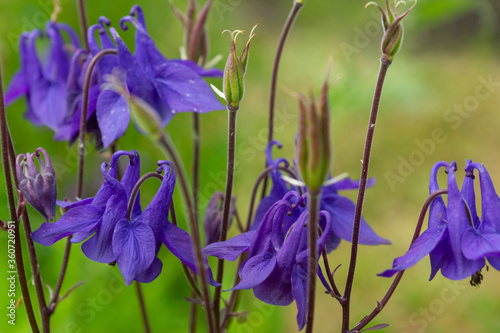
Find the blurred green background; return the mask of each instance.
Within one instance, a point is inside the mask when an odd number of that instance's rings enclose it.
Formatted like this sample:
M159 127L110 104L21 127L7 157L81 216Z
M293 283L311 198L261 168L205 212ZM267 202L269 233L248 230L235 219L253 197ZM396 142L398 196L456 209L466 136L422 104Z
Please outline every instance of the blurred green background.
M496 185L500 184L499 128L500 82L499 46L500 7L496 0L421 0L405 21L405 41L388 73L375 139L370 175L377 178L377 185L368 191L364 216L378 233L394 242L391 246L361 247L353 297L352 325L372 310L392 281L374 275L390 267L393 258L406 252L422 204L427 197L429 172L434 162L456 160L461 171L467 158L485 163ZM381 31L376 7L363 8L365 1L328 1L310 0L302 9L286 45L278 83L276 136L285 146L273 155L293 159L297 104L288 92L318 90L330 57L334 59L331 80L335 83L330 91L334 158L332 174L347 172L358 178L369 111L379 63ZM225 29L250 29L257 23L246 81L246 93L238 117L236 195L241 216L246 216L251 188L264 163L263 153L266 141L270 76L277 40L292 1L238 0L215 0L209 19L212 56L228 53L229 36L220 34ZM392 324L384 332L412 333L417 332L499 332L500 275L495 269L484 273L484 281L479 288L470 287L468 281L448 281L439 275L429 283L430 266L427 258L408 271L388 306L374 322ZM118 270L86 259L78 244L73 246L63 293L79 281L86 281L61 303L52 319L53 332L141 332L141 321L134 288L125 286ZM143 286L153 332L187 332L190 292L176 259L164 249L159 253L165 267L159 279ZM24 101L19 101L8 108L8 118L17 153L31 152L41 145L47 149L58 169L59 199L73 198L76 168L76 150L63 142L53 142L51 130L35 127L23 119ZM183 33L167 1L86 1L89 24L104 14L116 25L136 2L143 7L149 31L162 52L169 58L178 58ZM23 30L43 27L53 7L50 0L12 1L0 0L0 52L4 86L8 83L19 65L17 39ZM204 206L214 190L224 189L226 142L226 111L202 115L202 134L201 202ZM254 299L251 291L244 291L240 309L248 312L248 321L230 327L230 332L296 332L296 306L272 307ZM146 138L139 135L132 125L119 143L119 149L136 149L140 153L143 173L155 170L155 161L165 157ZM318 290L315 332L339 332L341 310L336 301ZM192 157L191 114L180 114L166 127L190 170ZM50 247L37 246L44 283L55 286L65 243L61 241ZM107 151L100 154L89 144L85 175L85 196L92 196L102 181L98 165L109 158ZM344 241L330 256L332 266L342 265L336 273L338 285L343 286L347 269L350 244ZM8 326L2 309L0 332L29 332L23 307L17 310L16 327ZM74 0L61 0L64 9L58 20L79 29ZM5 274L0 274L0 308L4 309L8 302ZM146 184L142 199L144 207L158 185L153 182ZM6 264L6 234L1 232L0 268ZM4 221L8 215L4 190L0 194L0 217ZM224 288L230 288L235 265L229 263ZM120 33L132 48L134 30ZM30 207L33 229L43 222ZM184 10L188 0L175 0L175 4ZM205 332L204 325L200 323L198 331Z

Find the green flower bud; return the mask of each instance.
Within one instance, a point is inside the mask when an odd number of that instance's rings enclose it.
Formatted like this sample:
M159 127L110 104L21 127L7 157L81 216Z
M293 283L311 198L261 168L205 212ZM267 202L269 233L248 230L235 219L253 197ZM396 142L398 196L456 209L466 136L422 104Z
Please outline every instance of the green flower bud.
M330 135L330 125L328 95L329 84L326 78L317 101L314 100L314 95L308 98L301 94L297 94L299 106L299 118L296 155L298 168L302 179L310 191L319 191L327 178L330 167L331 154ZM329 74L328 69L327 79Z
M385 32L382 41L381 46L383 54L383 58L389 61L392 61L394 56L397 54L402 44L404 32L402 21L414 7L418 0L414 0L414 4L406 11L402 15L398 15L397 8L401 3L405 4L405 1L394 1L394 10L390 9L388 0L386 0L387 13L377 4L374 2L367 3L365 7L371 5L375 5L379 9L382 14L382 23Z
M245 87L244 84L244 77L248 62L248 58L250 42L254 35L253 32L256 26L252 30L246 45L241 55L239 57L237 54L235 42L238 35L244 32L240 30L236 30L232 32L224 30L231 33L231 40L230 53L225 66L223 80L223 94L229 108L234 109L239 109L239 102L243 99Z

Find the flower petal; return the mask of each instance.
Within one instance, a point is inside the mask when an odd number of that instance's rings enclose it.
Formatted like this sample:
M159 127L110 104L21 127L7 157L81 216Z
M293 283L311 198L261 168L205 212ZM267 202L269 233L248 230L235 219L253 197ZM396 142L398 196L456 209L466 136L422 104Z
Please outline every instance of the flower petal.
M130 112L128 103L124 97L110 90L106 90L101 92L97 100L97 119L102 136L103 146L104 149L108 147L111 143L123 135L128 127L130 122Z
M240 254L248 250L251 243L255 237L256 231L248 231L250 232L243 233L227 240L223 242L212 243L205 247L203 251L206 255L217 257L217 258L232 261L236 260Z
M276 258L275 254L267 252L263 252L246 260L244 265L240 268L239 274L242 280L233 288L230 290L237 289L249 289L254 287L258 285L264 281L272 272L276 264Z

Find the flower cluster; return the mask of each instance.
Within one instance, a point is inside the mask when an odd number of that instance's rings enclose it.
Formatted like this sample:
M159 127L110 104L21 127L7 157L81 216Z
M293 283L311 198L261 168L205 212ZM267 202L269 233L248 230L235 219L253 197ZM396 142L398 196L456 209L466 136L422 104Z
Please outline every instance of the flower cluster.
M160 53L147 31L142 9L137 5L131 8L130 15L121 18L120 25L123 30L127 30L126 22L132 24L136 30L134 55L128 49L115 28L110 27L111 38L105 28L111 24L107 18L101 17L96 25L91 26L88 31L89 51L81 49L78 39L72 28L60 23L49 22L45 30L52 47L46 65L42 66L36 48L36 39L42 36L41 31L37 30L22 35L20 45L21 67L9 86L6 97L7 105L22 95L26 100L27 108L26 117L35 124L47 126L56 132L55 139L73 142L78 136L82 114L84 93L88 93L86 131L94 135L98 146L106 147L125 133L130 121L131 108L135 107L150 110L158 120L158 126L165 127L176 113L189 111L201 113L224 109L202 76L222 77L222 72L216 69L206 70L190 60L168 59ZM65 43L60 31L65 31L70 37L70 44ZM113 54L99 55L101 50L114 50ZM97 68L94 72L90 65L93 60L97 61ZM99 35L100 47L95 36L97 30Z
M430 207L428 229L418 237L404 256L394 259L393 268L378 274L382 276L389 277L414 265L424 257L429 254L431 263L431 281L440 269L444 277L454 280L461 280L472 276L471 284L480 283L480 271L485 265L485 258L495 269L500 270L500 199L496 193L491 178L484 165L468 160L465 169L466 173L461 191L457 185L455 173L457 167L455 162L450 163L442 162L436 163L431 172L429 190L431 194L440 189L437 180L437 172L444 167L448 175L447 183L448 195L448 202L446 206L442 197L435 198ZM474 183L474 169L479 172L482 203L482 210L481 219L477 216Z
M163 265L157 256L162 243L187 266L195 272L197 271L193 254L190 234L168 221L168 215L175 183L175 174L168 161L159 161L157 173L164 173L160 188L145 210L141 211L138 188L134 191L139 181L140 171L139 155L135 152L118 151L113 155L109 168L104 162L100 168L105 180L95 196L73 203L60 203L67 211L56 223L43 223L32 235L33 240L43 245L48 246L61 239L72 235L71 242L75 243L85 241L82 245L82 250L89 259L103 263L117 263L128 286L133 280L141 282L151 282L159 276ZM121 179L117 180L117 169L118 161L121 156L129 156L129 163ZM216 285L207 263L206 262L207 275L211 284Z

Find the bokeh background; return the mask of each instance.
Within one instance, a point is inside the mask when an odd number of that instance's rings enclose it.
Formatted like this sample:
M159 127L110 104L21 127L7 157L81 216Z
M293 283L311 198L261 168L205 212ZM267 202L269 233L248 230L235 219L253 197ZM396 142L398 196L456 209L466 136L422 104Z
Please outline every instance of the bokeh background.
M352 324L361 319L383 296L391 281L374 275L390 267L394 257L402 255L408 247L421 206L427 197L429 172L435 162L456 160L461 171L467 158L485 163L496 185L500 187L500 113L500 6L497 0L421 0L405 21L405 41L388 74L375 139L370 175L377 178L377 185L367 192L364 216L378 233L394 242L391 246L361 247L353 297ZM359 177L366 127L380 58L381 31L379 13L375 7L363 8L366 1L306 1L293 28L284 52L278 83L276 136L285 146L273 155L293 159L297 104L288 92L318 90L323 79L329 58L333 57L331 100L334 175L347 172L353 177ZM278 37L291 5L292 0L215 0L209 20L212 57L222 53L225 58L229 48L229 36L220 34L225 29L250 29L257 23L246 80L246 94L238 116L236 193L240 215L246 217L251 188L264 163L263 151L266 143L270 74ZM388 306L374 322L391 324L383 331L396 333L479 332L500 332L500 273L492 269L485 273L481 287L471 287L468 280L448 281L439 275L429 283L430 266L427 258L408 271ZM78 244L73 246L63 293L79 281L86 281L61 303L52 319L53 332L140 332L142 328L134 287L125 287L118 270L86 259ZM143 287L153 332L187 332L190 291L176 259L164 249L159 254L165 266L159 279ZM48 129L35 127L23 118L24 101L19 101L8 108L8 118L17 153L31 152L41 145L47 149L58 169L59 199L73 198L76 168L76 147L52 140L53 133ZM136 2L143 7L149 31L162 52L169 58L179 57L179 48L182 43L182 30L166 1L90 1L85 2L90 25L104 14L116 25ZM17 38L22 31L43 27L52 10L51 0L0 1L0 53L4 85L8 84L19 64ZM213 191L224 189L226 142L226 111L202 115L201 203L205 206ZM251 291L244 291L240 311L248 311L247 320L231 326L229 332L296 332L296 306L272 307L254 299ZM153 171L156 161L165 157L131 126L119 143L119 149L137 149L141 155L142 172ZM166 128L190 170L192 158L191 114L178 114ZM318 290L315 332L339 332L341 310L336 301ZM50 247L37 246L44 283L54 287L61 263L64 244L63 240ZM107 151L100 153L89 144L85 175L85 196L92 196L102 181L98 165L109 158ZM338 285L344 286L350 243L343 242L330 256L331 266L341 265L336 274ZM16 327L8 326L2 309L0 332L30 332L23 307L17 310ZM58 20L79 29L75 0L61 0L63 11ZM5 309L7 302L6 273L0 273L0 308ZM0 232L0 267L6 267L6 234ZM142 201L145 206L158 186L152 181L142 191ZM3 189L0 193L0 216L4 221L8 216L5 193ZM235 266L230 264L224 287L229 289ZM29 208L34 229L43 221ZM133 30L121 34L133 49ZM185 9L188 0L174 0L178 7ZM205 332L201 313L198 332ZM355 198L354 192L345 195Z

